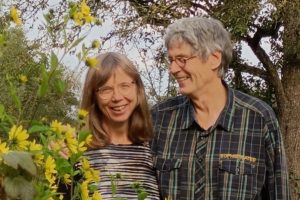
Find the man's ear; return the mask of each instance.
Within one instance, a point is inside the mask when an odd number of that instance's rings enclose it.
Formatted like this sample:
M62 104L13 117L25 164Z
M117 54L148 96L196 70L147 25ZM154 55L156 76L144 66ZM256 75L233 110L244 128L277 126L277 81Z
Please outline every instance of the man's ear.
M222 59L222 53L220 51L216 50L217 51L212 52L210 56L211 69L214 70L218 69L221 63Z

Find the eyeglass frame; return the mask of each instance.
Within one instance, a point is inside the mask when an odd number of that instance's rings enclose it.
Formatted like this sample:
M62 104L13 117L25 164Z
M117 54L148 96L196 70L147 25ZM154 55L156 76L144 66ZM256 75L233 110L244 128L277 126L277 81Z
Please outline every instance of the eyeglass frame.
M103 100L108 100L112 98L115 91L114 92L115 87L107 86L103 86L98 88L97 87L96 91L99 97ZM123 96L129 96L127 95L131 93L130 89L132 89L132 86L136 84L135 80L130 82L124 82L117 84L117 88L119 93ZM102 96L101 95L101 90L105 90L103 89L110 90L107 92L111 93L109 94L109 98L103 98L103 96ZM120 91L120 87L124 86L124 84L128 84L129 88L128 86L128 91L127 93L123 93L121 89ZM103 92L102 94L103 95Z
M184 68L186 65L187 61L188 61L199 56L196 55L193 55L189 57L179 56L175 57L175 59L173 59L169 57L167 58L167 62L169 66L175 61L175 62L180 68Z

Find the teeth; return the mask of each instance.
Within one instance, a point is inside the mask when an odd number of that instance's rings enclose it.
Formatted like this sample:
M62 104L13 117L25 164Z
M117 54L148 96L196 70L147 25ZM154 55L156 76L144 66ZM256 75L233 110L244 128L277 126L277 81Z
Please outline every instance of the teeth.
M178 81L183 81L188 79L188 77L180 77L182 78L177 78Z
M112 110L116 111L120 111L124 109L125 107L125 105L121 106L112 107Z

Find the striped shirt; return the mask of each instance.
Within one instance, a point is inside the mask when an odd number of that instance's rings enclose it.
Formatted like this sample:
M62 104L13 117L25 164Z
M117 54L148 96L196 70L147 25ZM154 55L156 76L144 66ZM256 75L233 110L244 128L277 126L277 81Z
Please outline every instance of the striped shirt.
M154 157L154 165L156 169L160 191L163 198L169 197L173 200L216 199L290 199L286 158L279 126L274 113L268 105L260 100L235 90L231 89L226 86L228 95L226 104L215 124L206 131L196 122L195 113L192 103L188 97L180 96L170 99L157 105L152 108L152 116L154 125L155 137L152 142L151 147Z
M115 197L126 198L124 199L132 200L137 199L137 194L132 187L133 182L139 182L144 190L148 193L148 197L145 199L154 200L160 199L159 198L157 182L155 175L155 172L153 168L152 156L150 150L149 145L137 145L133 144L131 145L109 145L103 148L92 150L85 152L85 155L89 161L92 168L100 170L100 183L98 189L101 193L103 199L108 200L113 198L112 194L111 179L113 177L119 176L119 179L115 179L117 183L117 189Z

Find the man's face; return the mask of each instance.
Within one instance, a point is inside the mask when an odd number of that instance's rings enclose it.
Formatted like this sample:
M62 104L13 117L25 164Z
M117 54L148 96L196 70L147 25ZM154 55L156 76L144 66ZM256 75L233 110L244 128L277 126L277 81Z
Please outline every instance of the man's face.
M192 97L197 97L207 90L211 90L210 85L213 80L218 79L216 63L216 58L213 54L208 56L207 60L204 60L194 53L191 46L186 43L182 42L180 43L175 43L171 45L168 50L168 56L170 63L169 67L169 71L174 77L177 81L179 85L179 89L181 94Z

